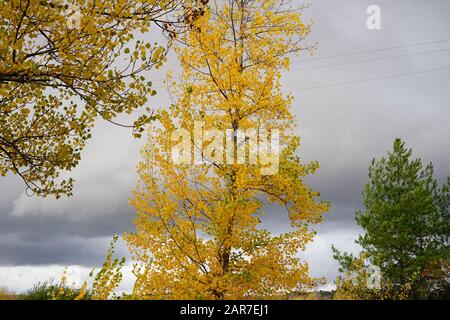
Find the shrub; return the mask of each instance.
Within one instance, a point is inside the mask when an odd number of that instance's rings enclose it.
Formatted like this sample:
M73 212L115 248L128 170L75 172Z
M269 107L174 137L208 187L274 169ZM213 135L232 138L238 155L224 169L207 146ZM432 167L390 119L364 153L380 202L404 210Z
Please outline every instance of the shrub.
M54 284L52 280L47 281L38 283L24 293L19 296L25 300L79 300L76 298L80 297L81 291L85 289L76 289L64 284ZM89 291L85 291L81 296L80 300L91 300L91 294Z

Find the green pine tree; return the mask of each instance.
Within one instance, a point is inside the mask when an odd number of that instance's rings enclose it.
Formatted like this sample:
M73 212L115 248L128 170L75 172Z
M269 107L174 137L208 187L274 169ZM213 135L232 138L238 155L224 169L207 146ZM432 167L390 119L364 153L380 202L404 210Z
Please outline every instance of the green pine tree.
M361 246L370 263L379 267L385 283L395 290L410 286L408 298L441 298L449 294L449 261L450 255L449 246L450 224L449 214L450 192L450 177L441 189L433 176L433 167L431 163L424 167L420 159L411 160L412 150L405 149L405 144L399 139L395 139L393 151L389 152L387 157L377 161L373 160L369 170L369 180L364 189L363 194L365 210L356 212L356 221L366 231L357 241ZM349 265L349 256L340 254L335 250L335 257L340 260L342 269Z

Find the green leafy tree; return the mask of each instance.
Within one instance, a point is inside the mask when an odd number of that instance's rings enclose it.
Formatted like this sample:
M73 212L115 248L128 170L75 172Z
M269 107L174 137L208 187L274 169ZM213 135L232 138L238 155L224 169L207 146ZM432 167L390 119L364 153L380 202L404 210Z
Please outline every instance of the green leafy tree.
M369 170L369 180L364 189L363 195L365 210L356 212L356 221L366 231L356 242L362 246L364 253L371 264L379 267L385 284L391 292L404 292L404 288L409 288L408 298L435 298L445 296L449 291L449 276L448 269L450 224L449 226L450 178L447 178L447 182L441 189L433 176L433 167L431 163L424 167L420 159L411 160L412 150L405 149L405 144L400 139L396 139L393 146L393 150L387 156L378 161L373 160ZM347 270L354 257L347 255L341 255L335 250L335 257L341 264L342 269Z

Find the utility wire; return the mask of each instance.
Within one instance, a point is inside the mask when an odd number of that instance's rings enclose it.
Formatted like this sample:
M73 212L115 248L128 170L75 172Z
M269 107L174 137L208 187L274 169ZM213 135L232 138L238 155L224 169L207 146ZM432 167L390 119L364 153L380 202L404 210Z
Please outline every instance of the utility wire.
M337 66L342 66L369 62L378 61L382 61L399 58L412 56L419 55L431 54L434 53L450 51L450 48L446 48L444 49L440 49L436 50L426 51L414 53L398 55L384 57L378 58L374 58L361 60L348 62L334 64L324 65L314 66L310 67L293 69L287 72L300 71L318 69L329 68Z
M307 87L295 89L293 90L285 91L285 93L305 91L326 88L335 87L355 84L374 81L386 79L398 78L410 76L414 75L423 74L442 71L446 70L450 70L450 66L445 67L429 69L412 72L406 73L396 74L390 75L371 78L344 82L340 82L323 85ZM161 87L154 89L163 89Z
M415 47L425 45L441 43L448 42L450 41L450 39L441 39L443 40L438 40L416 43L405 45L381 48L364 51L360 51L341 54L327 56L307 59L302 59L299 61L294 61L290 64L297 64L305 62L313 61L330 59L339 57L343 57L355 55L365 54L375 52L379 52L398 49L405 48ZM312 69L317 69L320 67L312 67L310 68L306 68L291 70L292 71ZM161 82L165 81L165 79L154 79L153 82ZM379 60L376 58L370 61L374 61ZM446 51L450 49L444 49L441 51ZM354 63L363 63L361 62L351 62ZM414 53L407 55L415 55ZM419 54L426 54L424 53L416 53ZM339 65L345 65L343 64L336 64ZM437 53L440 50L436 50ZM322 67L328 67L327 65ZM329 67L334 66L333 64ZM379 59L384 59L383 57ZM369 60L367 58L367 63Z
M395 46L375 49L363 51L359 51L327 56L304 59L300 61L294 61L293 64L310 61L313 61L329 59L342 57L346 57L348 56L365 54L369 53L385 51L406 48L415 47L425 45L441 43L448 42L450 41L450 39L445 39L441 40L437 40L417 43L415 43L407 45Z
M405 77L415 75L428 73L442 71L446 70L450 70L450 66L445 67L437 68L423 70L412 72L406 73L396 74L365 79L351 81L334 83L323 85L308 87L291 90L289 92L295 92L311 90L325 88L342 86L355 84L379 80L396 78Z
M297 64L303 62L322 60L363 54L375 52L379 52L398 49L405 48L415 47L425 45L448 42L450 41L450 39L443 39L441 40L429 41L399 46L395 46L370 50L346 53L342 54L320 57L308 59L304 59L301 61L295 61L291 64ZM343 63L309 67L305 68L299 68L288 71L289 72L304 70L320 69L325 68L362 63L376 61L381 61L385 60L411 56L418 55L428 54L440 52L450 51L450 47L445 49L440 49L429 51L408 54L392 56L380 58L366 59L362 60ZM293 91L307 90L314 89L317 87L311 87L295 90ZM153 82L161 82L165 81L165 79L154 79ZM369 81L380 80L378 79L369 79L360 81L364 82ZM158 86L153 89L162 89L165 87ZM428 72L436 71L434 69ZM343 86L348 83L342 83ZM319 86L320 88L325 87L323 86ZM424 73L423 71L418 73ZM415 72L410 74L416 74ZM389 75L388 78L392 78ZM330 86L335 86L331 84ZM355 82L351 82L350 84ZM324 86L326 87L329 85Z

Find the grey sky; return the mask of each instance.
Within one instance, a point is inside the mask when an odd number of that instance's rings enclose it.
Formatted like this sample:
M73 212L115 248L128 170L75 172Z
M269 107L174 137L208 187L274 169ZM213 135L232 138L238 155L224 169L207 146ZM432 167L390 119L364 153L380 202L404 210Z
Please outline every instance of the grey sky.
M299 123L299 133L302 139L300 154L305 161L318 160L322 166L316 175L308 179L308 183L321 192L323 198L330 201L333 206L322 225L315 227L320 233L304 255L310 264L312 274L326 277L330 283L337 274L336 265L331 258L330 247L333 242L342 249L357 251L353 242L359 231L353 220L355 210L361 206L361 191L367 176L367 169L372 158L384 155L391 147L394 138L401 136L414 151L414 156L435 164L436 176L442 182L450 173L450 125L450 70L341 85L337 84L446 67L450 67L450 51L323 68L323 66L450 48L449 42L444 42L328 59L314 60L307 56L296 58L291 72L284 74L285 91L292 91L296 99L293 107ZM134 140L130 132L98 121L94 136L83 153L82 163L72 172L76 180L75 197L60 200L29 198L24 193L24 187L16 176L0 177L0 267L0 284L19 290L36 281L45 280L49 273L44 270L58 270L55 265L81 265L74 274L84 267L89 268L100 264L112 236L132 228L131 221L134 214L127 204L131 191L137 180L135 168L139 160L139 149L144 141ZM311 8L305 12L305 18L314 20L314 26L309 41L319 43L315 58L426 42L450 38L450 2L445 0L399 0L395 1L335 0L313 0ZM380 5L382 12L382 31L369 31L366 27L366 8L372 4ZM286 225L285 213L281 209L270 208L267 224L275 231L282 231ZM152 102L162 108L170 103L166 93L162 89ZM154 79L162 79L164 70L177 68L173 58L161 71L152 74ZM311 87L322 87L303 91L296 90ZM123 247L119 253L125 254Z

